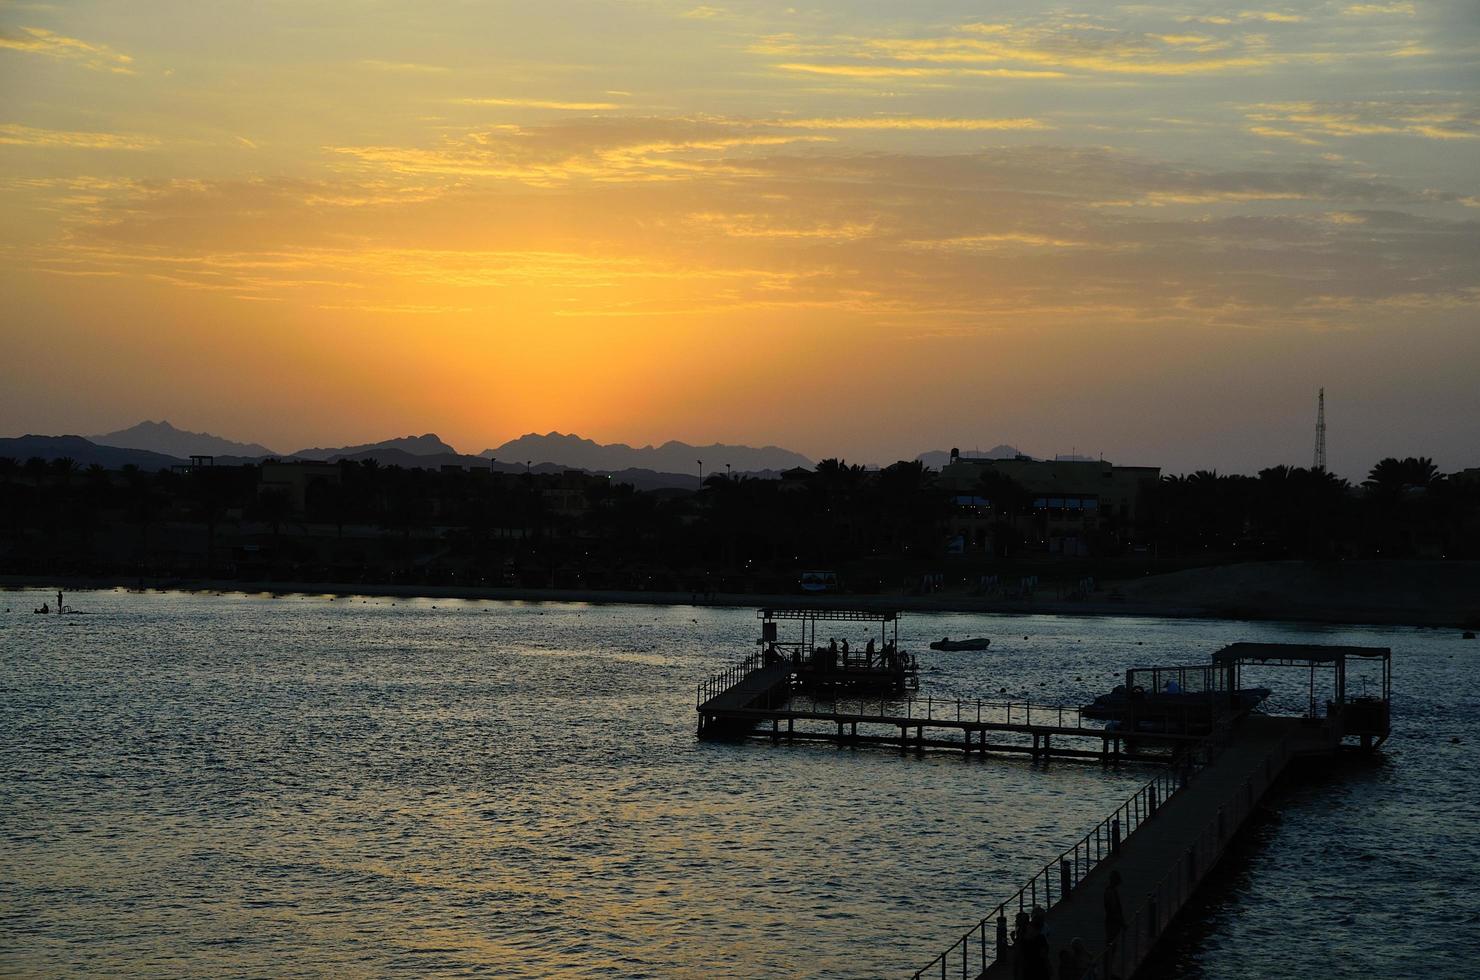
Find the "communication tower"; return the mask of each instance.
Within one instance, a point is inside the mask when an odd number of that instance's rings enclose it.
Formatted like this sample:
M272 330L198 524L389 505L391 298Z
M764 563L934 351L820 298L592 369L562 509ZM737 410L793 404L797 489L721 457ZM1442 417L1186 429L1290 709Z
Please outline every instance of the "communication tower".
M1327 463L1326 444L1326 424L1324 410L1324 387L1318 391L1318 408L1315 435L1315 442L1313 468L1319 472L1325 472Z

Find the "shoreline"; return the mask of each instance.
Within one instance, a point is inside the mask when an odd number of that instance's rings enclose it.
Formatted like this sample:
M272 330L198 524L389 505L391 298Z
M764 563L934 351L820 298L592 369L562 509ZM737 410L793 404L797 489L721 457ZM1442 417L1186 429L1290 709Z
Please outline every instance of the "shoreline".
M1473 627L1460 611L1448 606L1387 608L1329 603L1249 605L1232 600L1224 603L1174 601L1136 597L1071 600L1054 598L1014 600L944 593L929 595L821 595L724 593L700 594L684 591L653 591L331 583L240 582L235 580L163 579L142 586L142 591L240 594L353 596L606 605L681 605L755 609L806 605L824 608L892 609L902 612L924 612L1136 618L1194 619L1304 623L1332 625L1462 629ZM124 578L0 576L0 592L27 592L140 590L140 580Z

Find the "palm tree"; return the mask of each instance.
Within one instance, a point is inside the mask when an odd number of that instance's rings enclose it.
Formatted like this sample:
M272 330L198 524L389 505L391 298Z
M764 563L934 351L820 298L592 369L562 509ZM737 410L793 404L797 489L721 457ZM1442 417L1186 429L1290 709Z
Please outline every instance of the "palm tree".
M1427 457L1409 457L1401 459L1390 457L1380 461L1372 468L1364 485L1379 492L1393 492L1412 487L1426 489L1442 478L1432 460Z

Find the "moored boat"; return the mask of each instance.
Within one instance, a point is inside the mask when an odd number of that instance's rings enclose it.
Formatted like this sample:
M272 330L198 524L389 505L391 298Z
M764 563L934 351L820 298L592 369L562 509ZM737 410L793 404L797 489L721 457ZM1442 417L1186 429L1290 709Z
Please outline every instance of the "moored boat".
M953 640L948 637L941 638L943 639L929 643L929 649L940 651L973 651L986 650L992 642L989 638L973 638L958 640Z

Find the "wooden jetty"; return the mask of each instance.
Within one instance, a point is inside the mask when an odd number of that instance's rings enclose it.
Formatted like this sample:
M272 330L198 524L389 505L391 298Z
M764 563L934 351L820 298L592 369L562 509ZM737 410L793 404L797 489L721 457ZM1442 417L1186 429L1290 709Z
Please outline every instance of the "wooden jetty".
M1012 941L1035 909L1042 909L1050 960L1056 970L1060 952L1077 937L1095 960L1082 976L1126 980L1136 973L1269 790L1297 758L1330 756L1346 747L1370 751L1390 735L1391 652L1385 648L1236 643L1214 655L1214 663L1231 670L1234 691L1245 668L1260 666L1296 668L1312 673L1310 710L1302 717L1275 717L1242 711L1225 713L1210 736L1184 748L1169 772L1152 780L1089 834L1037 873L1025 886L914 975L915 979L934 978L1012 978L1018 949ZM1365 662L1379 670L1379 694L1347 698L1347 668L1351 662ZM1114 937L1106 935L1104 895L1112 874L1118 874L1125 927ZM1322 707L1314 697L1316 671L1331 671L1335 695Z
M1068 757L1164 762L1169 765L1088 833L1040 869L1012 897L997 905L913 978L1010 978L1021 947L1014 944L1035 910L1041 910L1055 977L1061 951L1077 937L1093 960L1084 977L1132 978L1270 789L1295 759L1380 746L1390 732L1391 652L1385 648L1240 643L1214 654L1207 699L1175 698L1155 706L1156 731L1138 730L1134 716L1119 728L1105 728L1076 708L1009 701L807 695L796 690L795 661L768 648L700 685L696 693L700 737L747 737L896 747L902 750L946 749L963 753L1015 752L1039 758ZM1310 674L1309 705L1301 718L1252 714L1239 694L1245 670L1260 667L1297 668ZM1104 894L1112 874L1118 874L1125 926L1116 937L1105 935ZM1364 663L1380 672L1373 693L1348 697L1348 665ZM1155 692L1167 671L1178 671L1179 685L1190 676L1182 667L1138 668L1128 675L1128 690L1144 678ZM1316 674L1331 672L1333 696L1321 705L1316 696ZM1195 715L1175 719L1168 705L1174 703Z
M1179 730L1154 733L1119 731L1087 717L1080 708L1012 700L918 698L907 694L915 667L914 658L897 650L897 613L883 611L804 608L791 610L762 609L764 649L697 685L698 734L706 738L762 737L778 741L823 741L846 745L885 745L907 750L943 749L969 754L1016 753L1043 760L1052 757L1128 761L1170 761L1168 747L1197 739ZM820 674L816 669L816 622L869 621L895 625L895 637L882 645L879 652L892 651L884 667L870 654L840 657ZM784 618L803 621L803 642L789 646L778 642L773 623Z

